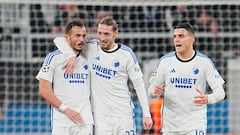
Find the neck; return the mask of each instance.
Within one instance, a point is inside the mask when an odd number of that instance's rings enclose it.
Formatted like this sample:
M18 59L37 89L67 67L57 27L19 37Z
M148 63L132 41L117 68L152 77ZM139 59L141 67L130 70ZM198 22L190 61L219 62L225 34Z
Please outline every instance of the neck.
M182 53L177 53L177 55L180 59L185 61L191 59L195 54L195 50L192 50L187 53L186 52Z
M117 49L117 44L115 42L112 46L112 48L106 51L112 51L116 49Z

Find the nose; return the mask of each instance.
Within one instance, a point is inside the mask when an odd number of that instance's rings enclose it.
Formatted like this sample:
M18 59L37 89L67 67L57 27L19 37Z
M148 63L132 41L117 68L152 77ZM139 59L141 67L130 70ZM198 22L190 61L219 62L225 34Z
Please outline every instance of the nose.
M177 36L173 38L174 43L175 42L179 42L179 39L181 39Z
M79 38L80 41L85 41L86 40L85 37L81 36Z
M105 40L105 38L104 34L99 34L98 37L100 41L101 41Z

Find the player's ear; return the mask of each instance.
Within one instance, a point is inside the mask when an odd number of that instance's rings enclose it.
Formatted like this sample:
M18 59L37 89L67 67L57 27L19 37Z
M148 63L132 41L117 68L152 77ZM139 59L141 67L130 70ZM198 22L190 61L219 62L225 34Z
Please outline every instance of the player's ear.
M115 39L118 35L118 31L116 30L117 31L113 31L113 36Z
M65 37L68 42L70 37L68 34L67 34L65 34L64 37Z
M196 39L193 35L192 42L194 44Z

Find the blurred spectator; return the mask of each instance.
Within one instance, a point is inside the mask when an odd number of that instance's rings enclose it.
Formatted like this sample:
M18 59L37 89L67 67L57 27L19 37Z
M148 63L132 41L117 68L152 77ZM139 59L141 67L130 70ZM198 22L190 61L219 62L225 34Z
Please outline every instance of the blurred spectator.
M115 17L117 21L120 22L120 31L125 32L142 32L146 31L146 18L144 12L144 10L142 6L123 6L122 8L121 6L120 12L116 13L119 15L114 15L114 19Z
M42 11L42 5L40 4L31 4L30 7L30 18L31 32L34 33L40 33L49 32L49 28L47 23L44 18L44 15Z
M165 14L167 22L166 22L169 29L171 30L172 26L174 26L180 23L185 22L189 23L193 26L196 31L203 31L210 32L215 35L217 35L219 32L219 25L217 21L211 16L202 9L204 7L200 6L191 6L180 5L176 6L173 6L167 9L166 10Z
M54 17L56 16L57 12L57 5L47 4L41 4L41 11L43 14L43 18L48 26L49 29L53 27L55 19Z
M92 24L92 27L86 29L88 29L88 32L92 32L95 33L97 29L97 25L100 21L101 19L108 16L112 16L112 13L107 11L101 10L99 11L97 11L94 18L94 22L93 23L95 24Z
M212 34L217 35L219 31L219 25L217 21L212 17L206 13L205 12L201 12L199 16L197 21L198 23L198 25L203 25L207 26L211 33L214 33Z
M86 11L81 10L81 12L79 9L77 5L73 4L61 4L60 6L59 4L57 15L55 17L54 21L54 25L51 30L52 33L63 33L64 31L64 27L65 25L70 19L75 18L80 18L84 20L88 19L87 18L87 16Z
M239 57L240 55L240 45L236 44L237 45L233 45L232 50L232 57L235 58Z
M168 20L168 17L167 17L165 12L168 12L168 10L165 10L169 8L166 6L144 6L144 11L147 23L146 25L147 27L147 31L150 32L168 32L169 30L167 25L172 26L172 24L165 21Z

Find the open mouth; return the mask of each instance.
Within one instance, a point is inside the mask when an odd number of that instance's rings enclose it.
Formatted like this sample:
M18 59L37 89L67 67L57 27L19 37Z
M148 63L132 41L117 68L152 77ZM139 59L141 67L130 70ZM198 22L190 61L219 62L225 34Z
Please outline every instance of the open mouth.
M84 46L84 43L79 43L76 45L80 46Z
M179 44L176 44L175 47L181 47L183 45Z

